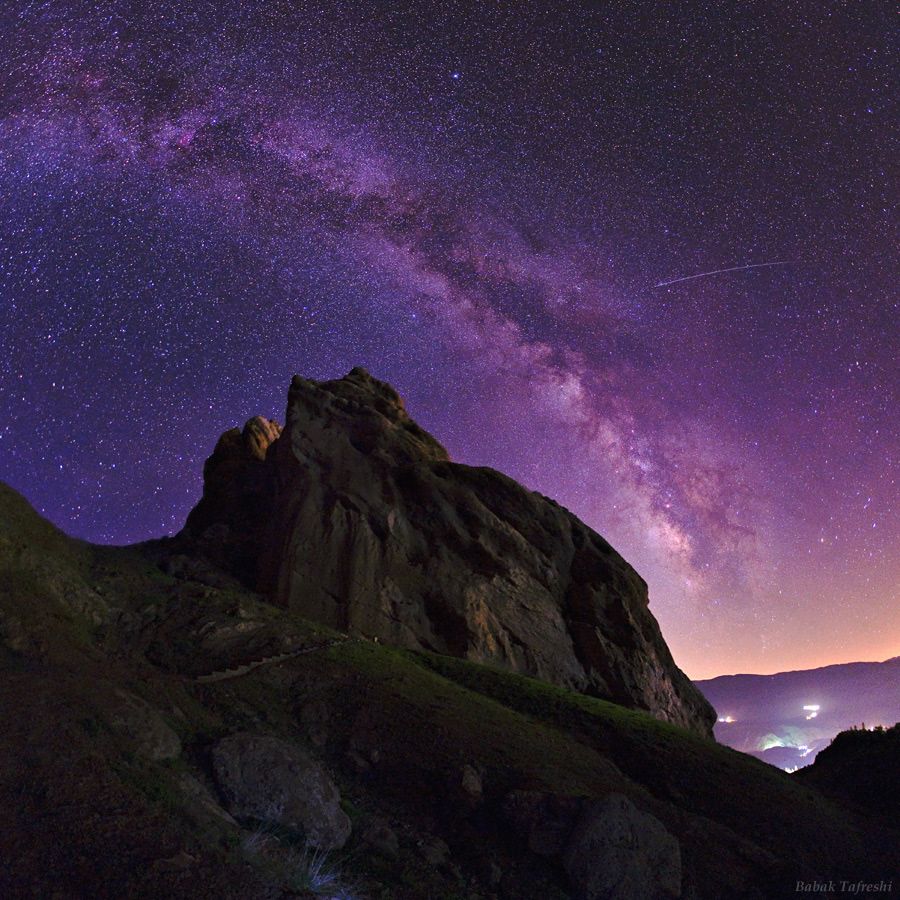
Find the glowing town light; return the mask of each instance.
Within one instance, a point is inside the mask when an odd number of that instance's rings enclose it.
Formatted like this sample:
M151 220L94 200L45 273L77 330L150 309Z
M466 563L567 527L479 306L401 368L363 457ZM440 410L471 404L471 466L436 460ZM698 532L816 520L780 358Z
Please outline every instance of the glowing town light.
M804 705L803 710L809 712L805 719L809 720L817 717L820 705L816 704L811 704L809 705Z
M734 722L736 720L732 716L728 715L727 716L718 718L718 722L723 723L727 723L729 724Z

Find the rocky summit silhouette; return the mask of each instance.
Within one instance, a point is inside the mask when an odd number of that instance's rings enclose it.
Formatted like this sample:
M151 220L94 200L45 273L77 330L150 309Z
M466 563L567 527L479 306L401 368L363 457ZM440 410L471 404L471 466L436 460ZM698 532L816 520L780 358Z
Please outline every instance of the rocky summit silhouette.
M453 463L442 445L412 420L394 389L357 367L342 379L321 382L295 377L290 386L285 427L259 416L222 435L205 467L203 499L189 516L179 547L218 565L278 603L334 628L408 648L423 649L493 664L650 713L708 736L716 717L711 706L676 666L648 606L647 584L610 544L563 507L494 470Z

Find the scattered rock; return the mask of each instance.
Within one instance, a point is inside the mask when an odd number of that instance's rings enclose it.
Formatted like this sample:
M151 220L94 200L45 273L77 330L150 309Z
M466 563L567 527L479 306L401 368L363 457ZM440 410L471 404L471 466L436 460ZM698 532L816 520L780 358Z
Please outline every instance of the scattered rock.
M135 753L149 760L157 761L176 758L181 754L181 741L173 729L165 722L160 713L142 699L122 689L115 689L111 707L108 711L110 725L132 743Z
M628 798L620 794L611 794L601 801L589 804L576 825L563 858L563 865L579 900L647 900L681 896L681 856L678 842L655 817L636 808Z
M222 589L233 588L240 583L233 577L204 559L176 553L162 558L160 562L160 568L168 575L183 580L196 581L211 587Z
M482 778L481 774L473 767L467 764L463 766L460 783L463 791L472 801L479 802L482 798L483 791Z
M340 793L322 766L297 747L274 737L239 732L223 739L213 749L212 758L215 775L230 812L234 817L267 820L302 832L311 845L323 850L337 849L345 844L351 832L350 820L340 807Z
M450 853L450 848L441 838L434 836L429 836L421 840L419 845L419 849L423 860L429 865L435 868L439 868L447 863Z
M0 639L12 650L17 653L24 653L28 650L30 642L28 632L18 617L11 615L0 609Z
M159 874L177 872L182 872L189 868L196 862L196 858L184 851L180 852L169 858L157 860L152 864L152 870Z
M306 729L307 735L311 743L317 747L324 747L328 740L328 726L330 715L327 704L322 700L314 700L303 705L300 711L300 720Z
M186 801L186 811L196 821L212 818L233 826L237 826L237 822L216 800L210 790L193 776L185 771L177 774L177 783Z
M371 766L367 760L354 750L349 750L346 754L346 760L357 773L362 774L370 770Z
M509 793L504 800L503 809L504 816L514 829L526 842L528 847L533 853L546 857L560 856L568 844L570 836L582 809L582 801L578 798L539 791L517 790Z
M362 835L362 839L364 843L383 856L390 859L396 859L399 854L399 841L396 834L384 819L375 818Z

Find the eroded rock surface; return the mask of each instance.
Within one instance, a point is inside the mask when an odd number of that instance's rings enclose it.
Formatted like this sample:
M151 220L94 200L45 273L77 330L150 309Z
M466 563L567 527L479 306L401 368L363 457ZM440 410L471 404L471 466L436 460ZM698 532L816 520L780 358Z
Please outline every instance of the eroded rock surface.
M636 708L709 736L714 718L712 708L675 665L648 606L646 583L605 540L565 509L494 470L453 464L442 446L411 419L394 389L356 368L344 378L327 382L293 378L284 430L261 417L223 435L205 468L204 498L189 518L183 540L273 599L329 626L409 648L426 649L493 664Z
M238 733L222 739L213 749L212 758L214 772L230 813L237 818L248 818L282 825L302 832L310 846L326 851L343 847L351 832L351 822L341 808L339 791L323 767L296 746L274 737L247 733Z
M589 805L576 826L563 859L565 869L575 889L578 900L653 900L681 896L681 856L678 842L656 818L637 809L628 798L620 794L611 794L602 800Z
M113 693L107 713L110 725L132 743L135 753L147 759L156 761L173 759L179 756L182 748L179 737L165 721L160 713L145 701L133 694L117 688Z
M261 550L259 540L274 500L272 472L265 464L268 449L281 433L281 425L260 415L250 419L242 429L235 428L223 433L204 467L204 491L202 500L190 513L185 528L192 536L193 548L209 560L251 585L258 579L257 564ZM167 566L175 575L180 569L196 578L197 565L176 556ZM205 569L205 576L197 579L209 583L210 578Z

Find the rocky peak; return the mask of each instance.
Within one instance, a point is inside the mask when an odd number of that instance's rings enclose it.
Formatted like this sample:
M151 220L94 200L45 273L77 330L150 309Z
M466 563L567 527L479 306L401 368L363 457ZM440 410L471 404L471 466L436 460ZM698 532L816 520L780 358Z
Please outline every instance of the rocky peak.
M269 446L281 435L282 427L279 423L261 416L255 416L246 422L241 433L241 438L244 448L254 458L264 462Z
M647 584L604 539L565 509L494 470L454 464L441 444L414 422L394 389L357 367L342 379L320 382L295 376L290 385L285 428L259 417L223 435L204 469L204 497L189 517L182 541L273 600L331 627L405 647L428 650L500 666L620 703L709 735L716 714L674 663L647 604Z
M189 514L182 537L196 551L250 585L258 579L257 564L260 551L259 542L274 486L266 460L269 449L282 433L282 425L260 415L247 420L243 429L233 428L222 434L204 466L204 487L202 500Z
M321 428L341 432L346 442L359 454L377 458L387 464L410 464L417 461L450 460L447 452L442 445L410 418L400 397L390 385L374 378L363 368L355 367L342 379L320 382L293 376L288 397L288 426L291 430L291 444L295 451L316 453L318 448L325 447L329 453L337 449L330 440L321 445Z

